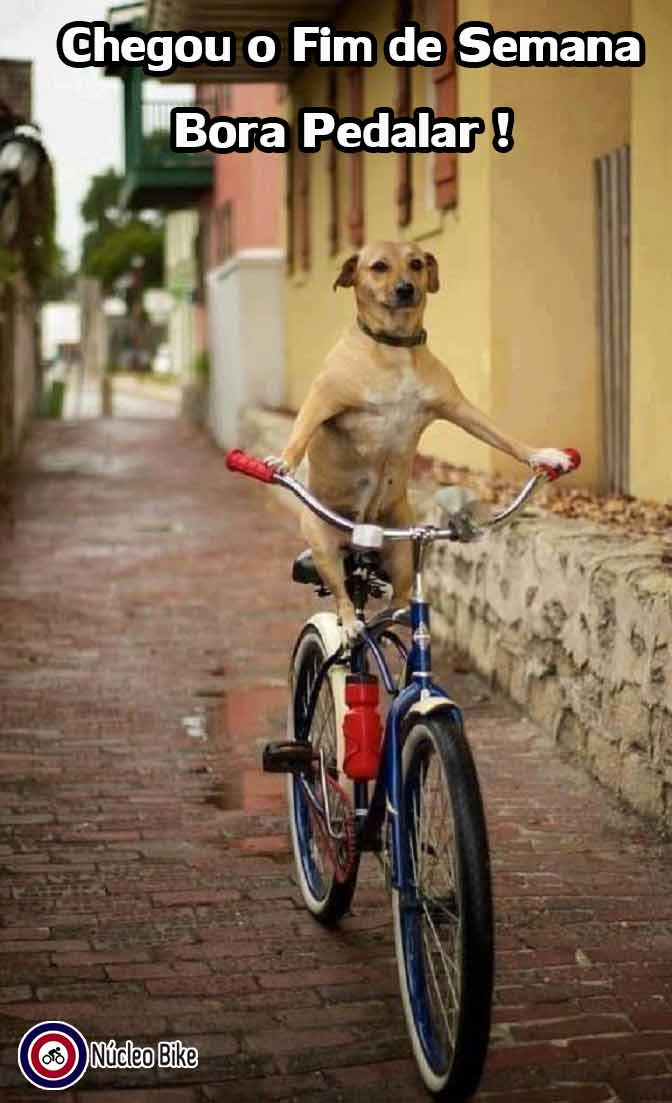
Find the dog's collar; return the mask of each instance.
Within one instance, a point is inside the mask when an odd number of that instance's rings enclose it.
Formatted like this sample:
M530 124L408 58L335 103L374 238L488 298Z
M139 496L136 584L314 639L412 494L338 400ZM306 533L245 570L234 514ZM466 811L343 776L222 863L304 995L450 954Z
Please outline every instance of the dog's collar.
M416 334L408 336L401 336L393 335L382 332L374 332L358 315L357 320L360 329L368 336L377 342L392 346L401 347L412 347L425 344L427 340L427 333L425 329L422 329Z

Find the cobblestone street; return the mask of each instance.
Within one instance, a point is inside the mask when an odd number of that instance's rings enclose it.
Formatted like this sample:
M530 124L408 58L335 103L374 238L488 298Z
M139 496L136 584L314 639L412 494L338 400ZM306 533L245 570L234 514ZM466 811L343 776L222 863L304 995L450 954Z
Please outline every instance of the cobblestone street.
M172 1037L200 1048L197 1070L89 1071L75 1089L58 1097L66 1103L318 1103L424 1100L402 1024L389 907L374 859L367 859L351 914L337 931L324 931L304 912L294 883L286 827L283 779L260 773L260 747L284 733L287 661L297 629L318 598L290 581L290 560L302 547L293 519L271 506L263 486L228 475L222 454L197 430L179 421L156 419L39 423L12 479L12 507L0 504L0 722L2 913L0 932L1 1101L44 1098L25 1084L17 1067L16 1046L24 1030L43 1020L64 1019L89 1038L155 1044ZM476 678L444 661L439 674L462 703L483 785L493 850L497 915L497 990L491 1051L478 1099L515 1103L623 1103L672 1100L672 873L669 844L558 754L545 737Z

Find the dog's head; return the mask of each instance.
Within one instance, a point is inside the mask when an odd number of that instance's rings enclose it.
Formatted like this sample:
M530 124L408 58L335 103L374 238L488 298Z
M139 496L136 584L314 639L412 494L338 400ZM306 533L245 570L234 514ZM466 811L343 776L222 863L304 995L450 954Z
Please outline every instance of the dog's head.
M380 241L363 247L361 251L347 259L334 283L333 287L354 287L360 317L366 322L387 332L411 332L421 325L427 294L439 289L438 266L433 254L423 251L416 243Z

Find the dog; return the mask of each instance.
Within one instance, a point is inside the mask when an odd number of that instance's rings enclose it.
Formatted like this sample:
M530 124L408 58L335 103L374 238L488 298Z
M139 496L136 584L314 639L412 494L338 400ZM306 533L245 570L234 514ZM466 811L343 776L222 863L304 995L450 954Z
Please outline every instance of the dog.
M556 448L534 448L505 434L463 395L451 371L429 349L423 323L427 295L440 290L437 258L414 243L382 241L367 245L346 260L332 287L354 289L357 312L355 324L333 347L299 411L288 442L280 458L268 457L267 462L283 473L294 473L307 453L310 491L323 502L355 522L403 528L413 524L407 489L420 436L429 424L440 418L454 423L475 437L536 469L544 464L567 471L571 464L565 453ZM343 536L304 507L300 524L321 578L334 596L345 645L352 643L362 628L345 588L343 565ZM382 564L392 583L392 603L408 604L412 580L412 556L408 542L391 542L382 551Z

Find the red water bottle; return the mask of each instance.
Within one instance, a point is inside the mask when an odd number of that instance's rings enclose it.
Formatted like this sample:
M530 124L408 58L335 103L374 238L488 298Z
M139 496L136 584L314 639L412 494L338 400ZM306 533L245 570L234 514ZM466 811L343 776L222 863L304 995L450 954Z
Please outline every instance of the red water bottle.
M379 700L379 688L377 676L367 674L351 674L346 677L345 697L347 708L343 724L345 743L344 771L348 777L354 780L372 780L377 776L380 758L382 726L378 710Z

